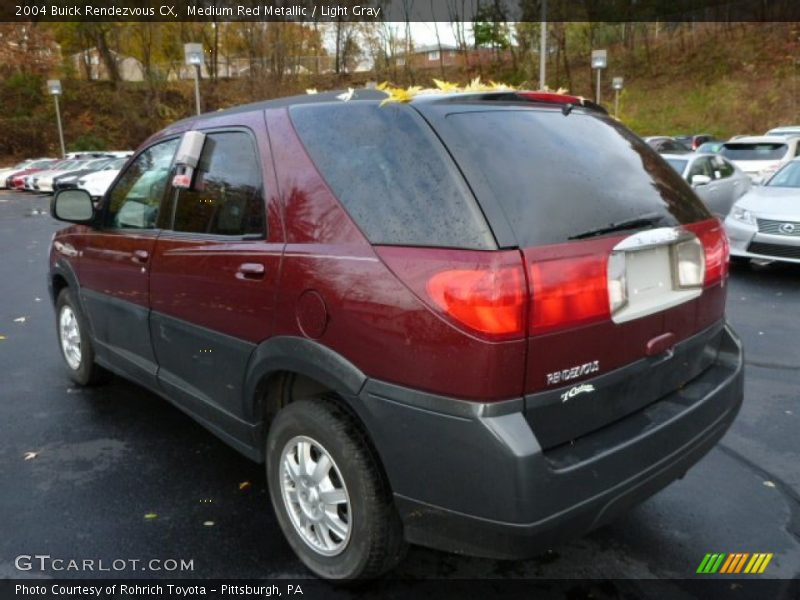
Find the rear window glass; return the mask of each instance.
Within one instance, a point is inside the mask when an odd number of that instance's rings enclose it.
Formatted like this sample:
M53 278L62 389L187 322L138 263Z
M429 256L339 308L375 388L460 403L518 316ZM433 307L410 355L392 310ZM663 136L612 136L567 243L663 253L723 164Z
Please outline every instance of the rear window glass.
M409 107L398 105L379 106L375 103L343 102L335 104L300 105L290 109L291 118L302 141L321 174L351 216L371 242L376 244L436 246L481 249L494 249L495 244L484 218L471 193L439 141L422 118Z
M678 173L682 174L687 164L687 160L682 160L667 158L668 164Z
M660 227L706 219L710 215L680 175L642 140L607 116L575 110L565 117L559 109L520 109L515 107L504 110L459 112L448 115L445 141L461 166L468 180L481 176L485 182L479 189L488 189L493 197L479 200L499 202L521 246L563 242L591 231L634 219L646 217Z
M731 143L723 145L720 154L732 160L778 160L784 157L788 150L788 145L780 143Z

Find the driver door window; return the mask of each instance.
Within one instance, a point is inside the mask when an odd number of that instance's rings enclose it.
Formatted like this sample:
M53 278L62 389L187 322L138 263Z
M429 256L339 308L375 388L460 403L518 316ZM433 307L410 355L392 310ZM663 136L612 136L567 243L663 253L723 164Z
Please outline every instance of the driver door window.
M153 146L141 153L131 164L108 195L108 208L105 220L106 226L116 229L154 229L161 203L171 170L172 160L179 142L177 138Z

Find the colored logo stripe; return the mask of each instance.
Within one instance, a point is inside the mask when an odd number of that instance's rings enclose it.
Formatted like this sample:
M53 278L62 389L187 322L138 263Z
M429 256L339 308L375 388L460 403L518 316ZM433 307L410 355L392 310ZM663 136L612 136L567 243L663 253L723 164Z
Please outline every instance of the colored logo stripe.
M767 566L773 557L773 553L733 553L729 554L723 553L708 553L704 557L696 571L697 573L706 574L735 574L743 572L747 574L759 574L764 572Z
M703 560L697 570L697 573L716 573L726 555L725 553L716 553L712 554L706 554Z
M735 553L730 555L728 560L723 566L719 573L736 573L740 572L749 556L749 553Z
M744 573L763 573L767 566L773 556L773 553L756 553L752 558L745 569Z

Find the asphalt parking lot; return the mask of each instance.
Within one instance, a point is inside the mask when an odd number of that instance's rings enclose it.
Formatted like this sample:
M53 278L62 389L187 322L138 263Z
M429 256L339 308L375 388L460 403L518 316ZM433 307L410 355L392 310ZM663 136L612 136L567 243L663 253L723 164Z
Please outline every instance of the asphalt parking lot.
M118 377L105 386L82 391L70 383L60 358L45 280L50 235L61 226L48 215L48 197L0 191L0 515L4 516L0 538L0 577L81 577L86 573L18 571L14 557L30 554L82 559L192 559L191 572L145 572L129 569L104 575L118 577L159 577L244 578L308 576L283 539L268 501L262 469L236 453L165 401ZM520 563L454 557L415 547L394 576L406 579L449 578L690 578L707 552L770 552L775 554L763 577L791 579L800 576L800 360L800 318L800 266L774 265L735 268L730 279L728 315L743 340L746 354L746 399L739 417L720 445L681 479L620 520L581 539L566 542L538 558Z

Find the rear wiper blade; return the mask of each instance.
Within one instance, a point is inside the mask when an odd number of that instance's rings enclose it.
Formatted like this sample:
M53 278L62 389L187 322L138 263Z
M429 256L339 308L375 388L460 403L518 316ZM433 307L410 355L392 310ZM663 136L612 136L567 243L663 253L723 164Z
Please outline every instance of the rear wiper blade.
M588 238L618 231L641 228L654 225L663 220L665 216L658 214L647 214L641 216L621 221L616 223L612 223L606 226L586 231L569 237L570 240Z

